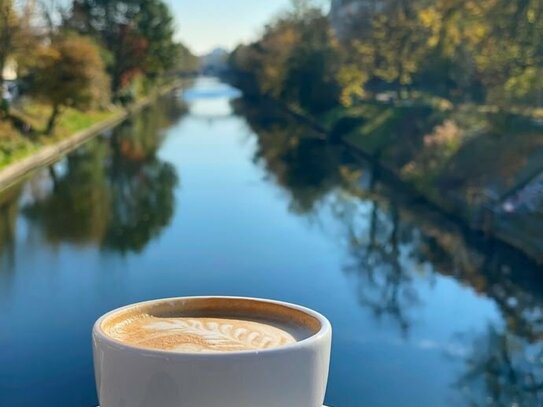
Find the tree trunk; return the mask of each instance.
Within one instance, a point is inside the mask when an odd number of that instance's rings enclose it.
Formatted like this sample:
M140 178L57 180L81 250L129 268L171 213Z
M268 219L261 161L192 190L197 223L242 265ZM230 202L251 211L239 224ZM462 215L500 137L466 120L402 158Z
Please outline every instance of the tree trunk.
M0 88L3 93L4 76L3 78L4 70L8 56L13 50L13 41L15 32L20 28L14 25L12 20L15 12L12 2L7 2L0 0L0 25L1 29L0 34Z
M52 111L51 115L48 121L45 133L47 135L51 135L54 130L58 116L60 112L60 106L55 104Z
M53 183L53 190L56 191L58 190L58 185L59 183L58 176L55 169L53 165L52 164L49 168L49 172L51 179Z
M6 59L4 53L0 52L0 115L4 118L9 117L9 102L4 99L4 73L5 63Z
M2 97L3 99L3 94L4 76L4 71L6 59L3 53L0 53L0 91L2 91Z

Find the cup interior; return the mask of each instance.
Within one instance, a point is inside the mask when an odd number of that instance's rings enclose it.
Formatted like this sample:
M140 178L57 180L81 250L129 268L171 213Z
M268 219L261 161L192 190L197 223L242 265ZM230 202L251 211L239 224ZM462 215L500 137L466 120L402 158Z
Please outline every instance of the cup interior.
M226 297L185 297L143 302L118 309L107 314L97 322L95 329L113 341L122 343L115 335L116 331L125 323L145 315L160 318L225 318L240 319L252 321L265 321L286 327L292 331L297 342L302 342L319 333L327 322L320 314L305 308L290 304L268 300L264 300L248 298Z

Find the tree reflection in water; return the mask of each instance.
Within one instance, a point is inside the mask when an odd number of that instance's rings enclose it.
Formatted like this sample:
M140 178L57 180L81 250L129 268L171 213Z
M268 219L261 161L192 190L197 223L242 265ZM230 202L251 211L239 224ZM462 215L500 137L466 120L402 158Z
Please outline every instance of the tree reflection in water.
M59 170L51 167L50 175L53 187L49 190L41 191L40 196L36 200L22 208L24 215L32 222L33 226L37 226L48 242L55 245L65 241L77 244L83 244L100 242L106 230L110 217L109 209L110 201L110 193L104 166L104 162L108 153L107 144L101 140L84 146L65 160L63 174L59 174Z
M325 196L327 192L336 187L341 181L340 167L338 164L342 158L342 150L326 142L321 135L306 126L302 126L291 117L287 116L273 104L262 106L257 103L245 103L241 98L233 102L233 108L239 114L244 116L257 135L258 143L254 161L263 165L276 182L291 194L290 209L293 213L309 214L314 210L314 206ZM262 111L266 111L266 116L262 116Z
M506 329L500 329L490 325L485 332L473 342L470 353L465 360L466 367L457 384L470 406L538 406L543 405L543 345L539 342L532 342Z
M21 186L16 186L11 188L10 188L1 195L0 206L0 275L0 280L7 278L7 272L13 269L13 267L15 260L15 243L18 209L18 201L21 191ZM0 283L0 287L4 286Z
M112 194L111 219L103 243L105 248L121 252L142 250L148 242L158 235L163 228L169 224L174 212L174 189L178 182L178 178L175 169L171 164L160 161L157 157L157 151L163 139L162 130L178 119L177 113L182 114L181 109L178 113L170 104L163 110L156 106L131 122L117 129L111 141L112 151L108 177Z
M64 171L59 175L53 166L50 174L54 188L23 207L23 212L34 225L38 225L49 243L56 244L66 241L77 244L91 244L119 252L140 251L170 223L175 206L173 191L179 180L173 166L157 158L157 151L163 139L162 131L184 114L184 107L178 99L167 98L115 129L109 139L97 139L80 148L66 159Z
M445 219L428 210L412 205L401 205L402 196L394 196L394 191L372 178L367 187L361 188L359 183L343 184L340 197L333 200L336 220L342 223L352 262L348 269L351 274L356 276L356 285L360 304L371 309L378 318L388 317L397 322L403 335L407 334L413 321L410 316L420 302L415 279L423 278L413 271L430 262L435 273L451 276L492 300L500 310L504 323L503 327L490 326L474 339L472 332L459 333L466 351L462 353L464 367L456 385L469 406L543 406L543 285L538 279L540 269L513 251L495 242L475 241ZM355 202L369 199L365 206ZM431 281L432 274L423 276Z
M307 216L320 223L319 216L329 207L342 231L341 239L347 242L350 259L346 269L349 274L355 277L359 303L370 309L377 318L392 318L398 325L402 333L407 334L410 323L408 315L409 309L418 303L418 296L412 284L412 275L404 269L400 260L400 220L398 211L395 206L390 206L388 211L383 211L375 200L368 221L366 206L361 205L360 193L368 195L375 186L375 178L371 181L369 191L363 191L356 187L359 173L351 171L356 162L342 147L322 140L317 134L268 106L263 110L253 103L247 104L237 100L235 107L243 115L258 136L258 143L255 161L261 162L279 185L289 192L291 199L291 211ZM260 116L263 111L272 115L273 119Z
M355 160L342 148L311 137L293 120L259 117L259 111L269 113L270 109L263 110L237 102L236 107L246 118L258 137L257 161L261 162L291 198L291 208L321 225L327 223L320 218L330 218L334 226L329 229L340 232L337 239L347 245L349 260L346 270L354 279L359 303L372 311L376 318L388 318L396 323L402 336L406 336L414 320L415 309L421 304L420 280L433 284L435 273L452 277L492 300L500 310L505 325L500 328L491 326L474 341L472 333L465 333L467 353L463 361L465 368L456 384L470 406L530 406L543 405L543 286L539 279L540 268L508 248L496 242L489 242L467 232L384 177L374 165ZM319 145L313 152L307 145Z
M399 216L397 210L393 205L388 213L379 211L378 203L374 201L370 212L369 231L356 229L356 222L349 223L348 230L348 241L351 260L350 265L345 268L350 273L356 275L358 299L360 304L371 309L377 318L388 317L397 323L403 335L407 335L410 325L409 310L419 303L418 295L413 285L413 276L405 270L400 259L399 225Z

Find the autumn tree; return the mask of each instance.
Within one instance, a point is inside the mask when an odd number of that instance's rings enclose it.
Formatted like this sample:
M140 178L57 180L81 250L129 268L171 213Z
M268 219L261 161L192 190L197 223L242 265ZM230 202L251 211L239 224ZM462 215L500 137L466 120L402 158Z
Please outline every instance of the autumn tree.
M17 35L19 28L19 24L18 17L15 10L14 5L12 0L0 0L0 87L3 83L3 73L8 57L13 50L14 46L15 38Z
M283 96L284 87L289 67L288 62L296 46L301 39L299 30L292 15L287 14L266 26L263 34L260 40L247 46L240 46L233 53L230 61L235 70L245 76L243 80L245 84L240 84L248 93L261 93L279 99ZM243 79L238 76L238 80Z
M176 44L173 38L175 29L174 20L168 7L162 0L73 0L70 11L63 17L63 26L80 34L91 36L102 45L108 51L107 69L112 79L111 84L112 91L115 96L138 75L142 74L150 78L156 78L174 65L176 53Z
M379 48L375 60L375 75L384 81L397 84L399 96L401 97L401 90L405 88L409 89L424 54L425 35L416 18L417 14L416 3L403 0L391 0L387 12L381 13L374 23L374 34L379 40Z
M103 100L107 92L108 81L104 70L104 66L99 49L92 41L84 37L72 36L57 39L52 45L40 47L35 60L35 64L31 69L32 84L31 91L34 96L48 103L51 107L51 114L48 121L45 133L50 135L53 131L62 108L66 106L78 108L87 108Z
M543 89L540 78L543 73L543 3L538 0L517 0L511 1L497 0L485 9L486 33L475 43L474 52L476 65L485 86L488 90L488 100L495 104L522 103L543 105Z
M261 60L257 74L258 80L262 92L277 98L281 97L288 68L287 62L291 55L296 44L300 41L299 33L292 20L284 19L280 19L274 24L267 27L264 35L255 50Z
M375 7L361 9L360 18L366 22L362 28L343 33L345 37L343 41L347 50L345 63L340 70L338 78L343 88L342 101L346 104L350 104L353 97L362 97L365 93L364 85L372 79L376 79L395 86L399 97L403 96L402 90L411 89L426 55L428 48L427 44L428 30L425 26L421 25L419 19L420 1L392 0L383 0L379 9Z
M369 17L368 8L359 7L360 15L350 20L357 20L359 28L341 32L345 43L352 45L353 52L349 52L349 64L344 67L342 81L347 94L363 94L361 82L376 78L387 83L397 84L401 87L414 88L460 101L470 100L491 102L496 104L525 103L538 105L543 103L543 89L536 78L541 76L543 64L543 3L537 0L438 0L431 2L426 1L382 0Z
M182 43L177 43L175 48L174 57L174 61L173 65L171 69L178 72L185 73L189 73L196 72L199 68L199 58L193 54L191 50Z
M25 53L30 53L36 41L36 33L33 24L33 19L36 13L36 6L34 2L30 1L19 4L12 0L0 0L0 88L4 80L3 75L4 68L10 58L16 59Z
M335 102L338 87L341 103L348 106L364 98L376 96L381 92L395 90L398 98L445 98L454 103L474 102L487 103L504 108L514 105L543 106L543 85L539 79L543 73L543 2L535 0L345 0L332 2L331 14L325 16L311 1L297 0L290 11L277 18L266 27L260 39L247 46L239 47L231 58L233 68L238 72L237 79L243 78L243 86L309 110L322 110L328 106L317 106L317 100Z
M255 88L261 93L283 101L296 108L301 108L314 113L324 111L337 102L339 88L335 80L338 58L338 49L327 18L319 8L306 1L297 1L290 12L284 14L267 26L261 39L248 46L237 48L231 59L231 63L235 70L242 74L245 85Z
M311 113L322 113L337 104L339 95L339 88L336 80L339 58L337 45L327 18L318 8L309 9L295 20L296 25L299 36L299 40L294 46L287 62L287 70L282 92L282 97L291 104L298 105L303 109Z

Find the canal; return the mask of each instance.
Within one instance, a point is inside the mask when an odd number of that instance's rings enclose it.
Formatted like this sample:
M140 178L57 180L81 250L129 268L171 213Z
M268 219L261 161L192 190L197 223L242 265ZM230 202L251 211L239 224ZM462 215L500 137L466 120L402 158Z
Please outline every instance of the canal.
M216 294L264 297L299 303L325 313L335 327L332 362L326 402L332 407L393 406L534 406L543 404L543 270L510 248L470 233L414 197L342 146L326 142L298 123L271 108L241 101L237 91L213 78L200 78L184 93L168 96L114 130L87 143L61 161L37 173L0 194L0 406L96 407L90 336L92 324L100 314L124 304L161 297Z

